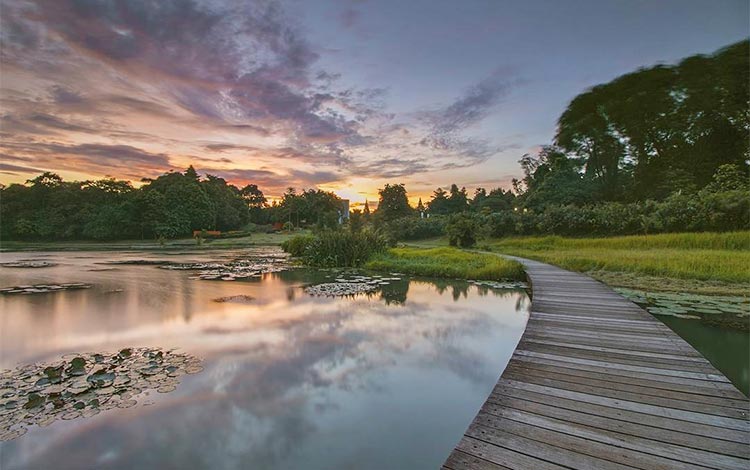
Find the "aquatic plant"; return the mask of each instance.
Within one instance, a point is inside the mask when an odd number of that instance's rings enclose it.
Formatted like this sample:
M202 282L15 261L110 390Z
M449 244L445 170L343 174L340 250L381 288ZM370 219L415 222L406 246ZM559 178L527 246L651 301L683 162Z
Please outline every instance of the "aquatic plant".
M747 297L733 296L703 295L684 293L654 292L621 288L614 289L623 296L647 309L651 314L663 316L671 316L686 319L706 320L710 319L712 323L746 331L750 330L750 301Z
M168 393L175 390L182 375L200 373L203 369L199 359L187 354L156 348L125 348L116 353L67 354L59 361L18 366L15 370L0 371L0 441L12 440L25 434L29 425L48 426L58 419L67 420L93 416L107 409L134 407L144 391L155 390L160 393Z
M387 242L384 237L370 230L365 230L358 232L340 230L323 231L312 237L308 236L296 237L283 244L282 248L294 256L300 257L306 265L320 267L356 267L360 266L376 254L384 251L387 247Z
M35 294L55 292L70 290L74 290L87 289L92 287L92 285L84 283L77 282L75 283L47 284L25 285L10 287L0 289L0 294L4 295L25 294Z

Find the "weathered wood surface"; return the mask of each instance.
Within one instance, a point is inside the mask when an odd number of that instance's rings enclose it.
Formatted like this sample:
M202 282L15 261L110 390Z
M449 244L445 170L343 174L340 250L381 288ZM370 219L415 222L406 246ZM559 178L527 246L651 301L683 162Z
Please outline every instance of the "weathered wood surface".
M534 291L530 319L515 352L493 391L444 465L444 469L670 469L750 469L750 402L718 371L687 343L651 315L602 284L586 276L534 261L519 259L525 266Z

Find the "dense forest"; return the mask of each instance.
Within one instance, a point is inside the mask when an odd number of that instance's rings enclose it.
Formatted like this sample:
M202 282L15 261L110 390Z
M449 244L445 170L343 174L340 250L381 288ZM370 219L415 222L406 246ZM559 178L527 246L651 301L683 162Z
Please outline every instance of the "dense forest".
M525 155L519 160L525 176L513 182L513 190L477 188L472 195L454 183L446 190L438 188L429 200L411 207L405 186L391 183L382 188L376 212L353 210L348 225L354 232L371 225L393 240L436 236L459 229L495 236L536 234L603 235L684 231L724 231L750 228L750 180L747 169L750 158L750 41L741 41L710 56L692 56L673 66L661 65L640 70L595 87L574 98L559 119L555 141L534 155ZM196 229L229 231L250 228L268 230L271 223L283 222L288 230L293 227L333 228L338 225L342 201L335 194L316 189L286 191L278 202L269 204L262 191L254 184L239 188L216 176L200 177L191 166L184 172L170 172L153 179L145 179L139 189L125 181L110 179L66 183L55 173L45 173L24 183L0 187L0 234L3 239L53 240L80 239L171 238L190 235Z
M214 175L199 176L192 166L184 172L169 172L154 179L144 179L141 187L135 189L130 182L112 179L65 182L59 175L47 172L23 184L14 184L0 188L0 228L4 239L51 240L92 239L104 240L148 238L172 238L188 236L195 230L237 231L251 224L264 226L273 222L285 222L295 226L317 226L330 227L338 224L341 201L335 194L315 189L305 190L299 193L290 187L278 203L269 204L262 191L254 184L239 188Z

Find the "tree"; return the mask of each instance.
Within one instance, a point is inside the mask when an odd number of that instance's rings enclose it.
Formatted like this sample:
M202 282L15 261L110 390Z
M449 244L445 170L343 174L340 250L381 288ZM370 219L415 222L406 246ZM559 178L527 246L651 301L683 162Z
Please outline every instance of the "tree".
M478 217L474 214L464 212L451 215L445 229L449 239L450 246L458 246L464 248L469 248L475 245L480 233L480 223Z
M205 180L200 182L201 187L214 206L212 226L221 231L226 231L246 224L249 218L249 210L239 190L234 186L230 185L222 178L211 175L207 175Z
M403 184L386 184L383 188L379 190L379 201L377 211L379 221L383 222L387 222L400 217L408 216L413 214L413 210L409 204L406 190Z
M351 232L359 232L363 229L364 225L364 217L363 212L359 209L355 209L351 211L349 218L349 228Z
M248 184L240 190L240 195L249 209L249 217L251 222L258 223L266 223L267 219L264 215L264 209L268 207L267 200L262 191L254 184Z
M443 189L439 187L434 191L433 196L431 200L428 204L429 211L431 215L445 215L449 213L449 206L448 202L447 193Z
M675 192L694 192L707 185L718 168L725 164L746 165L750 152L750 115L747 111L750 101L750 42L744 39L709 56L699 55L688 57L675 66L660 65L635 71L593 88L574 98L559 119L555 143L570 157L579 160L595 200L627 200L663 199Z
M371 216L371 213L367 199L366 199L363 210L363 216L365 221L369 221Z
M417 204L416 212L421 216L419 217L424 217L424 215L426 211L426 209L422 201L421 196L418 201L418 206Z
M450 190L449 196L447 201L448 211L449 214L453 214L466 211L469 207L468 199L466 189L464 188L459 189L456 184L452 184Z

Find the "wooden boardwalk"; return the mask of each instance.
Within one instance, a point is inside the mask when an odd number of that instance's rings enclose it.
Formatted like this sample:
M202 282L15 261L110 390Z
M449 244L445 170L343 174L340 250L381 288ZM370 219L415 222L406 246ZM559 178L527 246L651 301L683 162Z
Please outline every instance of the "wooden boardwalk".
M750 469L750 422L748 418L749 401L732 384L692 347L651 315L602 284L588 277L535 261L519 259L525 266L533 288L532 312L526 329L515 352L493 391L444 465L443 469L645 469Z

